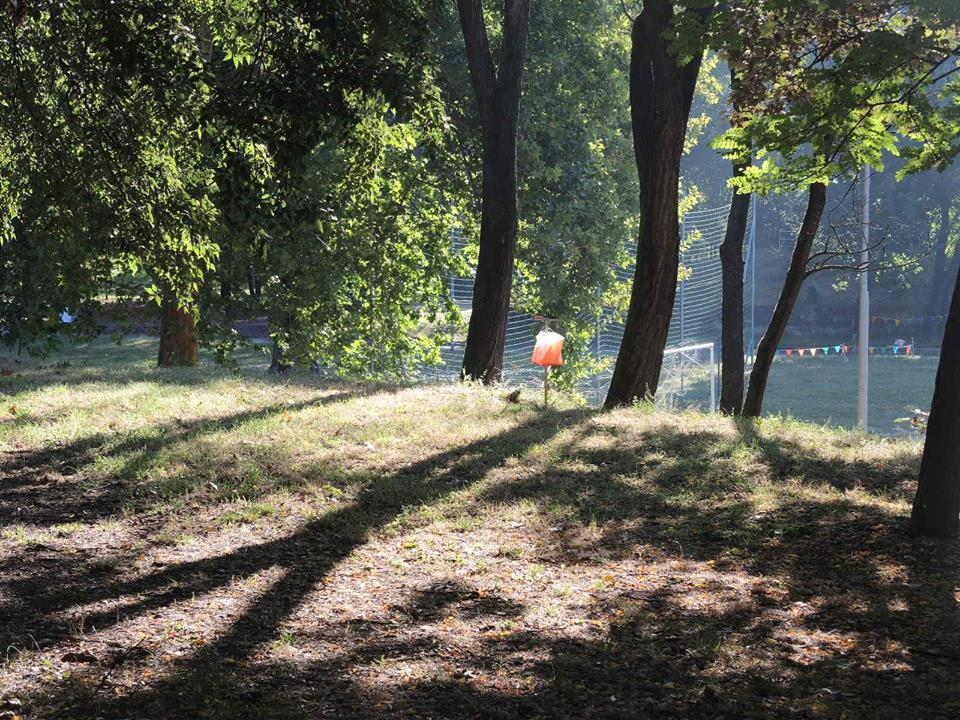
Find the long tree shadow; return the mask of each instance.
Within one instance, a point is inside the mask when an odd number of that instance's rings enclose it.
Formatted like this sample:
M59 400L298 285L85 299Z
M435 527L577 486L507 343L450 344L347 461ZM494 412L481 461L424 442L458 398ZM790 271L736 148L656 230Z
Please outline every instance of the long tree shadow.
M336 564L365 542L370 533L382 528L411 505L434 502L448 494L482 480L488 472L588 415L588 410L551 411L503 433L445 451L370 482L354 501L306 524L288 537L239 548L224 555L169 566L140 579L92 588L59 588L30 599L33 612L54 619L67 607L116 598L134 598L103 612L86 615L88 625L102 629L161 607L224 587L234 578L251 576L271 568L281 567L282 575L229 629L186 661L173 677L151 689L99 707L99 714L129 716L132 711L171 716L171 707L196 708L231 691L230 684L237 680L231 666L224 662L229 658L235 663L248 656L255 647L274 638L278 628ZM76 708L79 717L90 711L88 707Z
M62 523L90 523L115 516L131 498L130 478L152 463L156 455L175 444L188 442L209 434L224 433L245 424L286 413L348 401L377 391L373 389L330 392L301 402L277 404L223 416L171 422L132 433L97 433L70 442L28 451L8 453L0 464L0 518L9 532L18 525L53 528ZM63 551L43 541L23 541L21 550L0 559L0 619L0 640L5 648L12 644L36 643L38 638L54 638L67 633L69 622L56 613L68 602L83 602L86 596L95 601L112 596L109 567L96 571L98 561L102 560L94 550ZM125 462L122 472L90 489L77 480L79 469L96 458L117 458ZM139 520L139 534L148 538L163 521L162 516ZM118 564L123 560L118 547L110 562ZM128 546L125 553L132 557L137 552Z
M378 392L376 388L329 392L300 402L279 403L218 417L207 417L186 421L178 420L142 428L127 433L100 432L84 436L68 443L59 443L34 449L9 451L0 455L0 516L3 522L45 526L78 521L90 522L115 514L130 496L128 486L124 479L134 476L138 470L149 466L158 453L176 443L185 443L208 434L228 432L244 424L290 412L344 402ZM123 470L110 483L102 483L95 491L78 488L76 477L79 470L96 459L122 459Z
M960 656L953 647L960 634L956 589L960 583L957 543L930 543L906 537L904 519L884 506L829 493L787 493L773 509L759 507L738 467L742 443L716 432L664 427L611 440L608 429L578 422L589 414L553 413L509 431L439 454L372 482L356 502L309 524L289 537L246 547L223 556L172 566L142 578L76 597L71 592L49 594L48 611L121 595L134 599L90 620L105 625L225 586L231 576L244 577L277 566L282 576L222 635L187 660L165 681L124 698L73 706L65 716L82 717L95 711L105 717L265 716L270 717L496 718L769 717L956 717L960 702ZM316 631L349 638L349 647L322 660L303 663L265 663L252 657L339 562L409 505L436 502L454 489L469 488L513 456L549 439L564 426L572 428L553 458L528 472L482 487L478 499L494 505L531 501L546 514L568 509L539 544L558 561L580 566L628 556L638 546L657 549L649 561L674 567L639 590L612 590L597 598L590 612L611 622L588 638L528 630L502 635L478 634L477 643L451 654L450 640L423 630L453 612L477 625L491 615L519 616L523 610L516 601L479 593L464 584L438 583L414 594L404 607L392 608L393 620L351 628L349 634L327 625ZM454 671L381 687L358 679L358 673L393 658L456 666ZM806 451L787 441L771 455L768 439L752 437L767 472L776 482L787 465L804 485L814 483ZM848 479L880 472L869 461L830 458L826 469ZM518 682L509 690L477 680L506 668ZM572 530L594 522L602 529L586 549ZM53 690L51 703L69 699Z
M915 456L903 450L894 459L883 464L864 462L851 462L840 458L811 454L797 443L781 436L773 437L763 433L753 418L741 418L735 420L737 430L744 442L757 447L763 454L770 468L774 479L794 478L803 481L806 477L814 478L819 482L828 481L834 488L842 490L858 488L901 497L911 490L915 479Z

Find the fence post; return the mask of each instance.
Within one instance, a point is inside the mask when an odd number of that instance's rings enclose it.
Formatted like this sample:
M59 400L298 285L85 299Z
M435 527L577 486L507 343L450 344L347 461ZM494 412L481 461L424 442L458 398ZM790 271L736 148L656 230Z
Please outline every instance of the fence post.
M711 374L710 387L710 412L716 412L717 407L716 398L717 366L715 358L715 347L714 343L710 343L709 350Z
M685 280L681 280L680 289L680 345L684 345L686 340L685 329ZM684 245L686 238L685 225L685 221L681 221L680 227L681 243L680 259L681 271L683 271L684 253Z

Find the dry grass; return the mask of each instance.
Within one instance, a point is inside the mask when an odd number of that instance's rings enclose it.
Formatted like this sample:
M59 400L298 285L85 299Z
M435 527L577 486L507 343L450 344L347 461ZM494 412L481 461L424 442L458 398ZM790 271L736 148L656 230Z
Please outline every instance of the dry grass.
M520 406L503 402L499 392L472 387L414 388L321 385L308 377L284 381L214 370L160 371L149 367L149 344L127 349L93 348L64 367L34 363L0 379L5 408L0 427L0 641L7 652L0 668L0 697L20 699L26 718L322 717L447 718L480 717L955 717L959 711L957 544L913 541L903 532L919 446L777 420L750 425L698 414L661 415L640 407L601 415L564 401L546 412L529 396Z

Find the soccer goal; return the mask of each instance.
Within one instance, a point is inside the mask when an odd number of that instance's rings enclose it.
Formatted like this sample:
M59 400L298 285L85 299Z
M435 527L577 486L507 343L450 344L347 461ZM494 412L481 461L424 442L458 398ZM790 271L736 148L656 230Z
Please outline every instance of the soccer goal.
M710 342L665 349L656 402L658 406L669 409L696 408L710 412L715 411L717 406L717 368L714 343Z

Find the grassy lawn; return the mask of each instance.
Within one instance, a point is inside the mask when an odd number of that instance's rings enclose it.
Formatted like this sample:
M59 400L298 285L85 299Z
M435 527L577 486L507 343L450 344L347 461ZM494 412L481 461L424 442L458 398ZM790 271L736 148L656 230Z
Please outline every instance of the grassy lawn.
M280 381L248 368L235 375L215 368L163 371L151 367L153 343L140 341L122 349L103 344L43 362L26 361L0 380L0 648L0 711L28 718L711 718L952 718L960 715L959 544L910 539L905 529L919 454L917 441L885 439L773 418L749 425L709 415L655 413L641 407L602 414L563 400L546 412L530 399L516 405L483 388L326 385L308 375Z
M857 356L832 356L804 358L778 357L774 363L767 389L764 407L765 412L785 415L812 422L854 427L857 422ZM896 419L910 416L914 408L929 409L939 357L934 356L871 356L870 361L870 386L869 424L872 431L887 434L906 432L910 425L894 423Z

